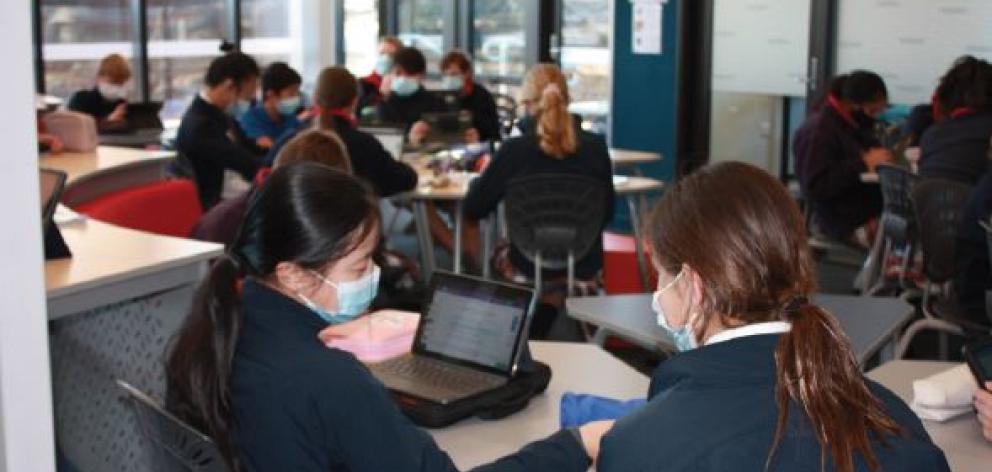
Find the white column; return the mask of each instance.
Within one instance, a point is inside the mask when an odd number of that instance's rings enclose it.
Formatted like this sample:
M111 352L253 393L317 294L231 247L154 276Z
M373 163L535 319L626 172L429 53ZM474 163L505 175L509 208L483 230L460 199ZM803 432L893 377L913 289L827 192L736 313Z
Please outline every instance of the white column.
M289 0L290 5L289 18L289 30L291 49L290 64L300 72L304 79L305 85L311 85L323 68L339 63L336 53L337 47L336 40L337 11L336 6L339 0Z
M0 235L0 248L3 252L3 261L0 265L0 393L0 472L51 472L55 470L52 402L43 267L36 129L34 115L33 60L31 26L31 2L23 1L0 1L0 40L6 46L0 49L0 63L4 64L3 81L8 109L0 114L0 141L3 147L3 184L0 188L0 214L6 220Z

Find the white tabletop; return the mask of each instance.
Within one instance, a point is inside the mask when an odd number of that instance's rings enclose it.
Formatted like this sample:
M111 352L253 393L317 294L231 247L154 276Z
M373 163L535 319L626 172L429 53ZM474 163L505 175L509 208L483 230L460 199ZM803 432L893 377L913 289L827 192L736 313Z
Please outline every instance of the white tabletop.
M559 430L559 408L561 395L566 392L586 393L624 400L645 397L648 389L649 379L598 347L590 344L544 342L532 341L530 345L534 358L549 365L552 370L552 379L546 392L542 395L535 397L525 409L501 420L484 421L473 418L442 429L429 431L442 449L446 451L462 471L494 460L517 451L526 444L543 438Z
M81 179L87 178L92 175L125 167L144 164L150 161L156 162L170 160L176 157L176 151L154 150L145 150L121 147L99 146L95 152L87 153L73 153L47 154L40 159L40 166L63 171L68 174L67 183L72 184Z
M912 306L899 298L865 297L819 294L814 300L834 315L851 341L855 353L861 363L881 348L891 337L893 332L902 327L912 317ZM656 318L651 309L651 293L642 294L568 298L565 306L570 317L605 328L611 333L649 349L673 350L672 342L666 333L656 323Z
M649 163L654 162L658 162L662 160L662 155L654 152L618 149L610 149L609 152L612 161L616 167Z
M992 469L992 443L985 441L974 414L968 414L943 423L926 420L923 423L932 439L944 452L952 471L957 472L986 472ZM932 375L955 366L954 363L943 362L898 360L883 365L869 372L867 376L890 389L908 404L912 401L912 381Z

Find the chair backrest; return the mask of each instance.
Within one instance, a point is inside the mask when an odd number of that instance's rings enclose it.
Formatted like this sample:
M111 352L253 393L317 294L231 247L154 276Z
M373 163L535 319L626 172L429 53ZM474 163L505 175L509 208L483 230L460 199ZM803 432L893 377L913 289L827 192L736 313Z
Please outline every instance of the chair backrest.
M493 97L496 104L497 114L499 119L501 132L505 136L509 134L517 118L517 101L507 94L493 93Z
M506 215L510 242L532 262L540 251L543 268L557 269L566 268L569 254L579 261L601 237L606 211L607 188L606 183L587 176L556 174L537 174L513 179L508 186L505 201Z
M956 268L955 252L957 238L965 207L971 192L971 187L961 183L944 179L926 179L917 185L912 194L919 229L920 245L924 263L924 272L928 280L939 285L946 282L954 276Z
M192 181L184 179L174 179L154 183L107 194L77 206L76 211L98 220L124 227L163 235L179 237L189 237L194 226L202 214L202 209L195 185Z
M117 380L118 387L125 396L125 400L131 407L141 432L152 444L153 470L165 472L227 472L227 467L217 446L211 439L183 422L165 410L158 401L124 381Z
M42 119L44 126L48 132L58 137L63 143L65 150L71 152L92 152L98 147L98 138L96 122L94 118L88 114L67 110L61 110L46 114Z
M880 223L884 235L894 243L900 245L910 240L915 230L915 219L912 196L913 188L920 182L920 177L903 168L890 165L880 165L877 169L884 205Z

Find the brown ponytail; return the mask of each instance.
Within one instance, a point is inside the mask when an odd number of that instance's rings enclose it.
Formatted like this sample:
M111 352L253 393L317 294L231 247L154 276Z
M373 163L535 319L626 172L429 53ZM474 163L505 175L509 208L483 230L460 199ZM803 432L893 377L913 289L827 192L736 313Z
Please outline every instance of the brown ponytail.
M786 189L777 179L755 167L735 161L705 167L680 181L658 202L648 228L652 256L657 267L673 275L684 266L690 268L704 285L693 330L700 338L709 326L731 327L770 321L790 321L792 331L782 336L775 351L777 420L774 440L770 446L767 464L771 468L778 446L787 433L789 405L797 405L808 418L821 448L821 469L825 469L828 450L837 472L854 472L854 454L860 454L874 471L879 465L872 443L901 433L901 428L885 412L880 401L872 395L845 337L833 316L805 300L817 288L802 215Z
M560 159L567 157L575 153L578 147L574 120L568 110L569 98L566 82L563 75L558 67L552 64L540 64L529 70L522 87L522 101L537 103L538 114L537 133L541 150L547 155Z

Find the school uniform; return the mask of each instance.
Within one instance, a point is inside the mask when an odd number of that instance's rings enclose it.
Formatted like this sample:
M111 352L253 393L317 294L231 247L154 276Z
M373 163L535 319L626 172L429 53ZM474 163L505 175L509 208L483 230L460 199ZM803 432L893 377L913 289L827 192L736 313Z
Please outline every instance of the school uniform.
M274 120L265 109L263 105L259 104L254 106L237 119L247 138L254 140L263 137L269 137L274 142L280 139L284 134L293 133L301 126L300 122L295 115L280 115L279 120Z
M871 132L871 127L867 120L842 115L837 108L826 103L806 121L796 133L793 146L796 159L796 171L803 194L811 208L817 225L822 232L837 240L849 240L856 229L881 213L882 207L882 197L879 185L862 182L860 176L868 170L862 158L863 152L881 145Z
M380 92L380 88L383 77L376 72L367 76L363 77L359 80L359 87L358 104L356 110L356 118L360 119L363 111L367 108L372 108L374 111L382 101L382 96Z
M374 136L358 129L354 121L340 117L332 117L333 128L347 149L354 175L369 183L380 197L387 197L414 189L418 181L418 177L414 169L408 165L397 160L398 156L392 156Z
M957 305L972 322L987 326L991 321L986 312L986 290L992 290L992 277L986 231L979 225L979 221L989 222L992 211L992 173L986 172L973 189L966 205L956 242L955 252L956 268L953 288L957 299Z
M497 141L501 139L500 124L495 101L491 93L482 85L473 81L468 85L459 98L459 109L471 111L473 119L473 126L478 132L482 141Z
M231 170L238 173L247 181L251 181L261 166L262 151L249 140L236 122L221 109L207 102L201 95L197 95L183 116L176 138L176 147L183 157L192 165L201 203L205 212L221 200L225 170Z
M231 381L231 404L237 423L235 438L242 464L251 471L333 472L337 471L452 472L457 470L448 455L435 444L431 436L411 423L399 410L382 384L350 353L326 347L318 338L318 333L328 325L308 308L249 278L243 288L243 323L233 361ZM562 471L584 472L591 465L575 432L566 430L529 445L519 452L477 469L485 472Z
M596 469L601 472L657 471L820 471L821 448L802 409L795 403L791 403L785 432L772 460L766 465L773 441L778 413L775 395L776 375L775 350L785 323L760 323L718 334L723 336L702 347L680 354L662 363L653 375L645 407L618 421L602 442ZM921 422L897 396L874 382L869 382L870 389L881 402L885 411L904 429L906 435L887 438L884 446L876 440L873 448L882 470L906 472L931 472L950 471L944 455L931 441ZM869 471L864 459L856 455L854 462L856 472ZM828 450L826 471L835 470Z
M992 135L992 112L978 112L964 114L935 123L922 136L920 146L919 174L925 178L940 178L953 180L973 186L989 169L989 140Z
M393 92L378 105L378 115L382 122L400 124L408 129L426 113L435 113L447 111L443 101L437 96L428 92L421 85L417 91L408 96L400 96Z
M612 220L615 195L612 179L612 165L606 144L602 137L579 129L576 121L578 147L574 154L563 159L558 159L547 155L540 149L538 137L534 132L504 141L489 165L481 175L473 181L463 202L464 213L468 218L480 219L494 211L504 196L510 183L514 178L539 174L556 174L588 176L601 181L607 187L606 215L602 224L604 228ZM575 264L575 274L578 279L594 279L602 269L603 247L599 237L588 253ZM509 258L512 264L520 273L533 275L534 271L533 264L511 243Z
M124 130L128 127L126 120L120 122L110 123L106 121L107 117L121 104L127 101L123 99L112 100L105 98L99 91L97 87L78 91L71 96L66 106L68 110L89 114L94 118L100 131L109 131Z

